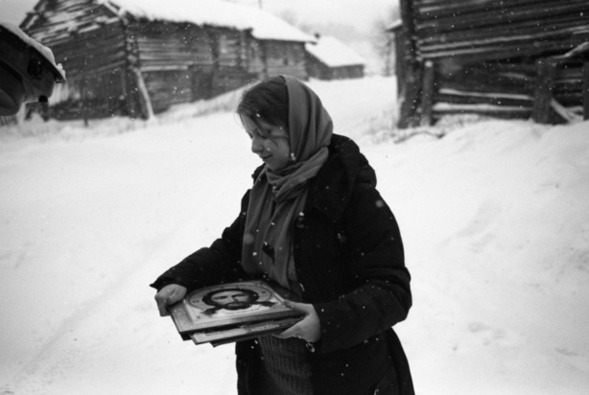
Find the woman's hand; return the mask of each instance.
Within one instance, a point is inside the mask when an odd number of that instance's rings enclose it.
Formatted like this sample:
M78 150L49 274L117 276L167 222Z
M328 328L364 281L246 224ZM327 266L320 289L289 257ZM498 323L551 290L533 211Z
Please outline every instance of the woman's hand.
M155 296L155 299L157 303L160 315L161 316L168 316L169 314L167 306L175 303L183 299L187 292L187 288L183 286L175 284L169 284L161 289Z
M309 343L317 342L321 336L321 330L320 321L313 305L311 304L299 303L290 301L286 301L287 306L291 307L293 310L301 312L305 314L303 319L281 333L274 336L283 339L290 338L292 337L299 338Z

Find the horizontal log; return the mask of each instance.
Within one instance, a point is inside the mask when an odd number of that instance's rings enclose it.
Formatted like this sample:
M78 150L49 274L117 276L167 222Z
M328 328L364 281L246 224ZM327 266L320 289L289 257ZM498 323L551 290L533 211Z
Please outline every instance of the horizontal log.
M520 100L508 98L504 98L495 96L485 97L477 95L456 95L438 94L434 96L434 102L437 103L460 104L487 104L499 106L506 106L508 107L525 105L530 106L533 99L524 100Z
M553 95L556 100L562 104L567 107L582 107L583 99L582 92L575 92L577 93L564 94L554 90Z
M467 104L459 104L437 103L433 106L432 116L439 119L442 116L447 115L470 114L476 114L498 118L515 119L526 119L530 117L532 111L531 107L510 106L510 107L485 104L475 104L471 105Z
M493 28L488 28L482 27L468 31L458 31L432 36L427 34L422 37L418 35L417 40L419 48L423 51L437 47L447 48L468 46L474 43L480 45L491 45L495 43L506 43L523 41L542 40L568 40L575 35L589 34L589 20L585 21L569 19L565 19L561 21L555 22L549 26L539 26L534 22L527 26L520 28L513 28L509 26L501 26Z
M461 59L465 62L470 61L477 61L499 59L505 59L527 57L539 56L543 55L547 56L568 51L584 41L584 37L574 37L568 40L536 41L528 41L524 39L516 42L494 43L485 45L476 42L466 43L459 47L449 48L446 46L424 48L418 56L422 59L437 59L448 58Z
M460 26L472 19L481 20L485 20L489 23L500 20L504 21L509 20L514 21L520 19L529 19L541 15L552 15L546 13L547 10L558 11L562 12L573 11L577 9L585 9L587 5L586 0L527 0L497 1L491 0L486 2L476 1L442 1L434 3L428 3L416 1L413 6L414 11L413 14L416 22L429 20L433 26L440 25L447 19L454 20Z
M561 7L553 9L548 9L529 15L521 15L517 17L510 12L508 15L500 14L494 17L490 17L485 14L473 16L466 18L463 16L457 16L441 19L419 21L415 21L415 29L418 35L430 35L464 31L465 32L472 31L472 29L495 28L501 27L509 31L516 31L527 26L536 26L546 28L560 21L572 21L577 20L582 21L588 19L583 15L589 11L589 5L581 9L570 9L565 10Z
M86 3L75 4L74 2L55 2L56 8L50 11L45 11L42 18L36 19L34 24L26 26L25 30L29 35L42 43L51 47L60 43L71 39L71 35L84 29L93 26L97 26L96 20L101 21L101 26L108 25L120 25L120 21L107 9L100 5L93 5Z

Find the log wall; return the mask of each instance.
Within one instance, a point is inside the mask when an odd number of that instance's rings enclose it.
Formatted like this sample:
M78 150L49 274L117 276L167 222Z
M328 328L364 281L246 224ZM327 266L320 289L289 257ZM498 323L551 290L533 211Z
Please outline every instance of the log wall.
M589 1L583 0L401 0L403 25L395 31L397 38L397 58L406 60L398 70L401 113L398 126L403 127L432 123L444 115L469 112L508 118L529 118L542 111L533 110L538 99L549 103L548 107L543 107L548 116L539 121L556 123L566 121L554 108L555 102L572 112L582 112L585 92L583 71L587 61L585 43L589 42ZM549 89L539 89L544 80L541 68L542 59L561 56L582 47L582 50L553 66Z
M21 25L24 31L53 50L57 63L61 63L66 71L67 82L50 98L50 115L59 119L84 118L99 118L118 115L141 117L164 111L172 105L208 98L242 86L270 75L287 74L306 80L304 43L255 39L249 30L239 30L227 27L199 26L187 23L175 23L162 20L151 20L121 12L109 3L90 0L41 0Z
M57 63L61 63L66 72L66 83L59 85L50 99L49 116L59 119L77 119L100 118L117 115L129 115L137 105L128 101L132 96L130 90L134 84L130 82L127 70L127 39L124 25L105 7L88 0L57 0L46 3L44 9L37 9L29 16L31 23L25 21L21 27L32 37L51 48Z
M308 53L306 65L308 76L324 80L332 80L345 79L362 78L364 75L364 65L353 65L334 67L329 66L314 56Z
M306 71L306 53L304 47L304 43L285 43L277 41L264 41L264 48L265 52L264 59L265 61L266 75L288 74L304 80L308 78Z

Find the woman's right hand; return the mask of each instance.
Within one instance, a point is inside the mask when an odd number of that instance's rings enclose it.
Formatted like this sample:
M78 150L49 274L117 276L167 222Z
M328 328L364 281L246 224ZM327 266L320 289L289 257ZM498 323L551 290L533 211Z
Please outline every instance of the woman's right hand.
M167 306L175 303L183 299L187 292L187 288L183 286L175 284L169 284L156 293L155 298L159 310L160 316L168 316L169 314Z

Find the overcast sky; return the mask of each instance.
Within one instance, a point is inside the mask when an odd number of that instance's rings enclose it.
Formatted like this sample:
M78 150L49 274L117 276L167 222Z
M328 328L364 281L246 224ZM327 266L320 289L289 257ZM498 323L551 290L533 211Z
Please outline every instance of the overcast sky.
M376 19L388 14L390 8L397 4L397 0L235 0L237 2L254 6L261 6L268 11L279 14L286 10L292 11L300 22L325 24L330 23L352 24L356 29L364 31L370 30ZM24 19L26 12L32 10L38 0L0 0L0 22L7 22L17 25Z

